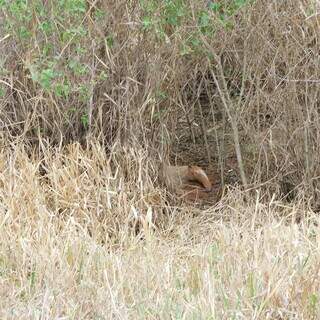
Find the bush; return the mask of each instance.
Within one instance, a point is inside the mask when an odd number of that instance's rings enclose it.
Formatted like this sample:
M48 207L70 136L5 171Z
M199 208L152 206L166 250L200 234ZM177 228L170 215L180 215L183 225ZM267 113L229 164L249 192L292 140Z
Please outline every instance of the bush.
M44 137L54 144L64 144L75 140L84 142L87 137L96 137L110 150L115 143L123 145L135 143L146 149L151 159L157 159L156 154L168 150L183 154L180 137L190 128L190 137L186 140L190 150L199 144L206 151L200 154L202 159L216 167L220 167L222 182L226 173L225 163L231 152L237 159L239 174L244 185L264 184L272 192L296 193L299 189L316 202L317 190L319 139L317 45L318 41L316 5L311 2L298 5L292 1L277 2L234 0L216 2L210 1L117 1L113 2L74 0L59 0L56 4L35 0L31 5L24 0L4 1L0 5L2 19L1 60L1 121L4 127L4 139L10 140L21 137L33 143ZM234 145L234 151L229 151L228 145Z

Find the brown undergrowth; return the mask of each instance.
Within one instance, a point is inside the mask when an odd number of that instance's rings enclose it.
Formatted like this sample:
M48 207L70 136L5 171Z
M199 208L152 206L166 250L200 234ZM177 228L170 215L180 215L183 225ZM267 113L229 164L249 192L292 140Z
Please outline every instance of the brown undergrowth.
M30 1L4 0L0 5L0 319L317 319L319 312L319 161L319 7L316 1L235 1L151 1L97 0ZM204 194L191 188L189 199L170 194L159 180L159 167L169 160L174 165L196 165L205 169L214 187L213 192Z
M302 201L287 205L274 199L267 203L263 194L258 193L248 200L239 189L229 187L222 199L212 206L201 207L168 198L163 191L153 184L153 170L144 154L129 148L116 150L108 158L99 144L93 142L86 150L76 143L59 150L52 149L44 150L42 154L27 154L22 145L2 151L0 162L0 241L0 314L2 319L33 319L39 316L46 319L65 317L110 319L110 315L123 319L143 319L190 317L202 318L213 317L224 319L241 316L247 318L290 318L296 315L311 318L318 314L317 293L319 289L318 275L319 261L318 247L319 219ZM130 162L122 161L124 153L132 157Z
M318 121L318 75L317 60L319 29L317 5L314 1L285 1L280 4L275 1L241 1L227 0L217 4L205 1L152 2L136 1L103 1L65 0L58 7L51 3L37 3L34 8L18 1L4 2L1 7L2 24L0 84L2 143L17 140L35 146L41 138L58 147L77 140L85 146L87 137L98 139L109 153L115 144L134 145L146 150L151 161L157 161L161 157L169 157L173 163L198 165L218 173L222 185L240 183L248 187L263 186L265 191L292 198L303 191L307 199L312 199L314 208L318 208Z

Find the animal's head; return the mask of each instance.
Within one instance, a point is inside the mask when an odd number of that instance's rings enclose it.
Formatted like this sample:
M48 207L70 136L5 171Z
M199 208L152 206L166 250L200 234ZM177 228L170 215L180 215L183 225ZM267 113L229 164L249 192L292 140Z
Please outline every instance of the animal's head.
M189 173L193 178L201 183L204 187L206 192L211 192L213 187L211 182L203 169L197 166L188 166Z

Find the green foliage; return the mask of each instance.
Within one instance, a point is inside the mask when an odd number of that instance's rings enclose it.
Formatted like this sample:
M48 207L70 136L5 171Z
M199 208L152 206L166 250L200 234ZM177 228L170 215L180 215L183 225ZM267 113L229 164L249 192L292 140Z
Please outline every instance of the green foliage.
M168 94L165 91L161 90L157 90L155 93L155 98L160 102L168 98Z
M55 87L55 91L54 91L57 96L61 98L62 97L66 99L69 95L71 90L71 86L69 82L67 80L63 83L57 83Z
M200 30L202 34L211 36L212 34L213 36L214 29L214 25L211 19L211 17L208 11L200 11L198 15L198 25Z
M181 25L182 20L186 15L186 9L184 1L180 0L174 1L170 0L166 0L163 12L164 18L166 23L168 24L176 27Z
M87 66L78 61L74 59L72 59L68 62L68 66L73 73L78 76L85 75L88 71Z
M217 2L209 2L207 7L201 7L197 9L191 8L189 2L182 0L176 1L170 0L156 1L139 0L144 12L144 14L141 20L141 24L142 30L152 36L158 41L167 41L167 37L177 34L178 38L181 43L181 48L180 52L181 56L192 54L201 54L210 55L204 48L203 43L203 37L213 38L217 29L223 28L229 30L234 28L234 15L245 6L253 2L252 0L228 0ZM181 27L187 27L188 32L182 32Z
M27 1L21 0L20 1L16 0L17 1L3 1L2 6L1 6L3 10L6 10L10 18L9 20L6 20L5 29L9 32L16 35L20 40L28 40L31 36L31 32L29 26L32 20L32 7L28 5Z
M98 8L97 7L94 14L95 16L95 20L97 21L101 21L99 20L105 19L106 15L106 13L102 10L101 10Z
M103 70L102 70L99 75L98 79L102 81L106 80L107 78L108 80L108 74Z
M141 0L140 3L144 11L144 15L141 22L143 31L152 31L158 40L164 40L166 35L168 35L166 30L169 28L174 32L180 27L184 19L186 19L190 13L186 9L186 5L185 1L181 0L174 1L170 0L159 1L151 0L153 1Z
M54 30L54 26L52 22L50 21L44 21L40 23L39 27L42 32L47 35L53 34L52 33Z
M91 81L89 72L92 61L91 48L94 39L95 43L106 43L109 48L113 48L115 41L114 36L110 34L105 38L99 33L88 34L89 30L87 26L87 0L58 0L52 3L39 0L28 1L24 0L0 0L0 10L7 18L4 22L5 29L15 42L28 74L25 75L35 84L34 88L40 88L58 101L63 101L62 108L72 99L74 113L81 111L89 99L90 93L87 83ZM103 10L95 8L93 18L97 24L103 24L106 14ZM95 82L107 79L106 73L98 72ZM85 116L80 116L82 124L86 127L87 121ZM0 91L0 95L4 95L4 91ZM25 53L26 58L22 58Z
M309 297L309 308L310 312L313 316L317 315L318 304L319 300L317 293L312 293Z
M30 272L29 276L30 288L30 289L34 289L35 285L36 277L36 273L37 272L34 271Z
M82 17L86 12L86 1L84 0L58 0L58 6L60 6L66 12L71 16L76 17L74 16L78 16Z
M3 98L5 95L5 90L2 85L1 87L0 85L0 98Z
M49 68L41 71L37 80L38 80L41 86L45 89L49 90L53 82L57 75L53 68Z
M107 31L104 33L94 32L88 26L88 8L86 0L58 0L54 2L45 2L41 0L0 0L0 10L6 18L3 23L5 30L15 42L15 46L27 73L25 77L29 77L34 84L35 91L39 87L59 102L62 108L70 103L77 105L76 109L79 113L88 101L92 91L87 83L95 84L108 78L106 71L98 70L95 74L95 79L91 79L92 53L92 45L100 44L112 50L116 48L117 37L113 30L105 29L108 13L97 6L92 11L90 17L98 29ZM252 0L228 0L210 3L206 6L197 5L191 7L189 1L183 0L139 0L140 6L140 29L141 35L147 36L154 45L165 43L174 37L180 47L180 55L209 55L203 44L203 37L210 38L214 37L217 29L222 27L227 29L233 26L231 17ZM165 95L156 97L157 104L166 99ZM155 117L162 117L161 111L153 113ZM82 117L81 123L86 127L86 119ZM1 89L0 95L5 95Z
M46 58L51 56L53 52L54 47L53 46L51 43L45 43L42 48L42 54L41 54L43 58Z
M80 84L77 89L77 91L78 91L80 95L79 96L81 102L87 103L89 99L89 92L90 92L89 88L87 84Z
M111 35L110 35L106 37L106 42L108 47L111 48L113 47L114 43L114 37Z
M89 125L89 118L87 114L83 114L81 117L81 122L85 129L87 129Z
M217 12L221 9L222 5L221 3L213 2L209 2L209 6L208 4L209 9L210 9L215 12Z

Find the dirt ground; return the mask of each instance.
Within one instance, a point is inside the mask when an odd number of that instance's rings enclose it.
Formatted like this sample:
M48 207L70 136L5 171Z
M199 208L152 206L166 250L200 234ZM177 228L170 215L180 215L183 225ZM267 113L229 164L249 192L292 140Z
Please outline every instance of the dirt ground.
M233 144L232 136L230 132L229 123L224 120L221 108L217 107L217 109L212 112L209 104L204 101L192 110L185 112L178 120L175 135L172 144L171 163L178 165L197 165L204 169L213 185L213 191L209 193L194 188L190 186L185 190L188 192L187 199L212 204L216 202L222 193L223 186L221 175L223 171L224 185L235 185L240 183L240 177L238 171L237 162ZM218 144L222 155L222 160L224 163L222 170L219 161Z

